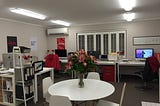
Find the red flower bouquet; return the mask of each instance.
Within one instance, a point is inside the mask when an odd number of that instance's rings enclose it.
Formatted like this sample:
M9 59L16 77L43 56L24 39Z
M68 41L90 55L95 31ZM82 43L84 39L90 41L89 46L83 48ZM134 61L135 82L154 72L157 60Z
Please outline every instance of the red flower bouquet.
M94 56L90 55L88 55L84 50L81 50L77 51L69 56L68 58L68 62L66 66L66 72L67 70L70 74L72 71L76 71L79 75L81 73L85 73L94 69L97 67L96 62L96 58Z

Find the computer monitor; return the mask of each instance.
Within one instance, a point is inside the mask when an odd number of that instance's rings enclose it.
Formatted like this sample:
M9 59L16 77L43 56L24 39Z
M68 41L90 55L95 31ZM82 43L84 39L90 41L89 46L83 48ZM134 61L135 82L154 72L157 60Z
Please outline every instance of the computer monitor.
M154 55L154 49L150 48L139 48L135 49L135 58L138 59L145 59Z
M35 74L36 73L43 70L43 61L37 61L32 64L34 69Z
M60 57L67 57L67 50L65 49L55 49L55 54L56 54Z
M100 52L98 51L87 51L87 54L90 55L94 56L95 58L99 59Z

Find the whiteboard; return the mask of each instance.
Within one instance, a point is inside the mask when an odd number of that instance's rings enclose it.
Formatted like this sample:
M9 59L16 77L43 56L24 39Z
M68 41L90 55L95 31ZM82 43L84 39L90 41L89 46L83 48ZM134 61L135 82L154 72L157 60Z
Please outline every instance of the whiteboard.
M144 36L146 37L143 36L141 37L133 37L133 44L136 45L159 45L160 43L160 36Z

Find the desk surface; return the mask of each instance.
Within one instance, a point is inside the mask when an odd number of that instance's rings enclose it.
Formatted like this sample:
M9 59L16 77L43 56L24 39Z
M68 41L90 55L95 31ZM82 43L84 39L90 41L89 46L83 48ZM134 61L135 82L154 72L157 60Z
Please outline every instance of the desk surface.
M84 88L79 88L78 85L79 79L70 79L72 80L67 80L56 83L49 87L48 92L52 95L57 95L70 97L68 98L72 101L82 101L95 100L100 99L106 97L110 95L114 92L115 89L113 85L107 82L102 81L93 79L84 79Z
M145 62L137 61L129 61L125 62L121 61L105 61L97 60L97 65L115 65L117 63L120 65L124 65L137 66L144 66L145 64ZM61 61L62 63L66 63L69 61L66 59L62 59Z
M145 62L137 61L130 61L126 62L119 62L119 65L130 66L144 66L145 64Z
M44 67L43 70L36 73L34 74L37 75L41 75L42 74L50 71L54 69L52 68Z
M160 106L160 103L147 102L142 101L142 106Z

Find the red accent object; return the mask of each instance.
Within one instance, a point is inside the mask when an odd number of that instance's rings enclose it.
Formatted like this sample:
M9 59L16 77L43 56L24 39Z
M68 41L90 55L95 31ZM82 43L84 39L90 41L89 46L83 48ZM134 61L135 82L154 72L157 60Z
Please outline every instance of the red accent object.
M114 82L115 80L115 67L113 66L102 66L102 79L105 81L110 82Z
M45 59L46 60L45 63L45 67L48 67L53 68L57 70L61 70L61 68L59 58L60 57L56 54L50 54L46 56Z
M157 59L159 62L160 64L160 53L154 53L154 55Z
M150 57L148 58L149 64L150 65L152 70L154 73L157 72L158 72L160 65L159 61L158 60L155 56Z
M57 49L61 49L61 50L65 49L65 38L57 38Z

